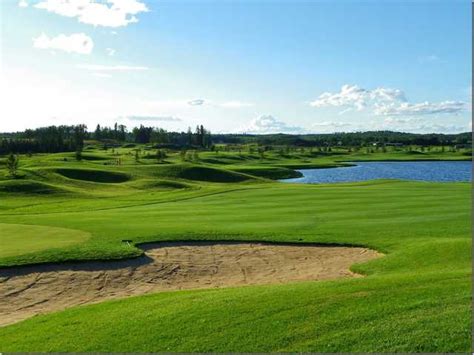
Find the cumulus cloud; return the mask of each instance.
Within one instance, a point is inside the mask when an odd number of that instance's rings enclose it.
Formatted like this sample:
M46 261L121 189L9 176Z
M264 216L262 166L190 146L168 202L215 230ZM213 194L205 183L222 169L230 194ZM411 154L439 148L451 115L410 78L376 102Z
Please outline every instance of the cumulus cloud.
M467 106L465 102L455 101L446 101L435 103L426 102L420 103L409 103L403 91L398 89L386 88L382 87L370 90L354 85L343 85L340 92L334 93L326 92L322 94L315 100L309 103L311 106L319 108L324 107L335 107L342 108L341 114L351 110L361 111L365 109L371 110L375 115L390 116L399 116L403 115L408 116L431 115L436 114L455 114L465 110Z
M25 8L29 6L28 2L25 0L19 0L18 5L20 7Z
M74 53L83 54L87 55L91 53L94 45L93 41L90 37L83 33L76 33L69 35L61 34L55 37L50 37L43 33L41 35L33 39L33 48L44 49L59 50L64 51L68 53Z
M377 115L392 116L415 116L437 114L456 114L466 109L466 103L458 101L442 101L444 102L434 103L427 102L412 104L406 102L398 104L386 105L377 105L374 111Z
M207 102L203 99L194 99L189 101L188 100L188 105L195 106L201 106L205 104L203 103Z
M315 100L309 103L311 106L320 108L321 107L342 107L346 109L355 109L360 111L367 107L370 103L383 102L406 101L405 95L401 90L388 88L377 88L373 90L368 90L355 85L349 85L347 84L342 86L340 92L334 93L326 92L322 94Z
M100 72L107 71L142 71L149 70L149 68L145 66L139 66L117 65L98 65L88 64L84 64L82 65L78 65L76 66L77 68L87 70Z
M249 125L240 131L245 133L258 134L281 133L300 133L304 132L304 128L289 125L282 121L277 120L276 118L270 115L263 115L251 121Z
M135 121L150 121L171 122L180 122L183 120L179 118L171 116L150 116L146 115L142 116L138 115L131 115L126 117L128 120Z
M139 0L107 0L103 1L91 0L43 0L35 5L36 8L45 10L65 17L76 18L79 22L95 26L112 27L121 27L129 24L138 22L137 14L149 11L146 4Z

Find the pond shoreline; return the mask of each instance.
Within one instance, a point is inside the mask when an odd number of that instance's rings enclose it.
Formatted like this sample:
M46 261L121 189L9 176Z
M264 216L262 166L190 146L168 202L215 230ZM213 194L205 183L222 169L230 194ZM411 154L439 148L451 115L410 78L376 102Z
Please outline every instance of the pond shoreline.
M281 179L278 181L288 183L325 184L337 183L358 182L371 180L388 179L414 181L441 182L468 182L472 181L472 160L385 160L383 161L351 161L348 165L302 169L297 169L303 176L299 178ZM365 170L357 169L357 173L354 172L354 168L361 168ZM469 165L469 170L465 168Z

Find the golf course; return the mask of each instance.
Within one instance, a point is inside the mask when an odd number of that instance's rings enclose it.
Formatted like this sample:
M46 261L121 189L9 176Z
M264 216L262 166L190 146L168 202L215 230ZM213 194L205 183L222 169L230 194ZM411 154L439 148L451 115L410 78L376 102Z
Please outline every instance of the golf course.
M87 142L79 159L74 152L16 155L19 163L13 178L7 169L7 155L0 157L0 280L2 300L17 300L0 307L5 321L0 328L0 352L167 352L471 352L471 182L441 182L389 179L317 184L292 183L279 180L300 177L304 169L348 168L362 161L470 161L471 149L422 149L353 150L339 147L324 151L305 148L260 151L250 148L183 151L169 149L158 152L149 144L125 144L106 149L99 142ZM133 286L157 283L149 276L153 266L173 258L185 254L189 264L166 270L167 284L158 288ZM73 299L79 288L95 287L90 298ZM113 289L113 279L121 279L129 292ZM330 266L317 272L310 271L326 259ZM135 281L124 270L136 266ZM49 307L53 299L64 300L67 293L67 302ZM210 266L217 268L212 277L205 273ZM240 278L240 270L248 270L248 277ZM48 294L40 300L40 290Z

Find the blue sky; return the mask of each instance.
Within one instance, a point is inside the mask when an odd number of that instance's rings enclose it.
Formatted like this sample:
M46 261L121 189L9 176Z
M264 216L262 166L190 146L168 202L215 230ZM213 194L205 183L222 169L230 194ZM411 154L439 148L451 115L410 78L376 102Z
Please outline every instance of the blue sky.
M384 129L415 132L457 132L471 130L471 2L465 1L250 1L66 0L7 0L1 2L1 34L2 94L0 132L54 124L86 123L92 130L97 123L111 125L116 122L132 127L141 123L181 131L201 123L215 132L283 133L309 133Z

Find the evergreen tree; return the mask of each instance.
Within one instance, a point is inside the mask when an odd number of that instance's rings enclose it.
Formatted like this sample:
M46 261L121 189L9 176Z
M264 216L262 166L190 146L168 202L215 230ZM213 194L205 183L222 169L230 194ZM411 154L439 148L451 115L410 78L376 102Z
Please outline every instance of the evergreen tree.
M19 159L17 155L11 154L10 154L7 159L6 166L7 164L7 169L9 173L12 177L16 177L19 164Z
M100 125L98 123L94 132L94 137L96 140L100 140L102 138L102 134Z

